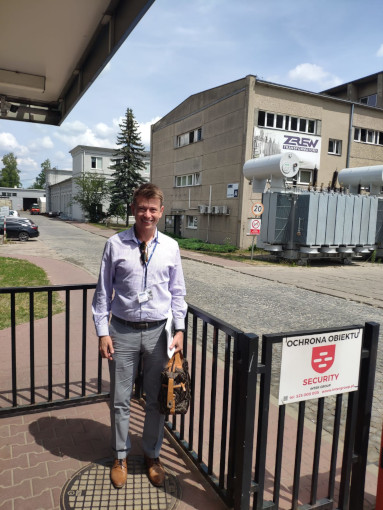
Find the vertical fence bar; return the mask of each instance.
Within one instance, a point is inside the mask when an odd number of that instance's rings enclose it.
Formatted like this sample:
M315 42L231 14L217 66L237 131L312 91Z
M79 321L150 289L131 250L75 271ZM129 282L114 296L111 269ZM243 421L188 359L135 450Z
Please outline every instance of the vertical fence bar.
M210 415L209 438L208 467L208 473L211 475L213 472L214 444L215 436L215 425L216 403L217 375L218 351L218 329L214 326L213 337L213 349L212 370L212 374L210 408Z
M30 403L33 404L35 403L35 356L34 333L34 292L30 290L29 295L29 318L30 340Z
M316 426L315 440L315 444L313 460L312 478L311 487L311 505L315 505L317 498L318 479L319 473L319 467L320 453L322 433L323 422L324 406L324 397L318 399L318 404Z
M284 433L285 419L286 405L280 405L278 412L278 421L277 440L275 460L275 470L274 487L273 500L275 508L279 508L281 477L282 465L283 445Z
M53 398L53 346L52 323L52 290L48 290L47 296L48 298L48 401L51 402Z
M252 477L252 466L255 410L258 356L258 336L240 333L237 340L239 347L237 354L235 371L238 371L238 384L232 397L237 403L236 407L235 426L236 434L235 441L234 510L248 509L250 502L250 493Z
M292 509L295 510L298 508L299 491L300 481L301 463L302 457L303 437L304 425L305 405L305 401L299 401L299 408L297 429L296 450L295 460L294 467L293 488L292 497Z
M362 508L363 504L368 448L372 404L378 347L379 337L379 324L370 322L365 324L365 328L364 332L360 373L359 403L358 407L356 428L354 454L358 456L358 461L352 466L352 473L350 493L350 510L355 510ZM368 356L364 357L364 350Z
M82 318L82 383L81 381L82 386L81 395L85 397L86 391L86 345L87 323L87 289L83 289L83 295Z
M16 324L15 301L15 293L11 292L10 296L11 304L11 345L12 367L12 397L13 407L17 407L17 371L16 348Z
M70 292L68 288L65 292L66 302L65 307L65 398L69 400L69 396L70 366Z
M203 447L204 425L205 391L206 369L206 361L207 339L207 324L204 320L203 324L202 343L201 377L200 378L200 399L199 422L198 447L198 458L199 462L203 462Z
M329 480L328 497L331 501L334 499L336 470L337 464L337 459L339 440L342 406L343 394L337 394L336 397L336 401L334 421L333 434L331 454L330 471L329 476Z
M348 394L348 403L346 425L342 465L338 507L340 510L344 510L348 509L350 494L350 490L351 470L353 458L353 452L358 404L358 392L355 391Z
M272 352L273 348L273 343L271 339L264 335L262 339L262 354L261 359L263 371L260 376L259 410L257 436L256 460L255 471L255 481L257 485L257 489L254 496L254 506L257 510L263 508L263 501L265 473L267 440L268 434L269 412L269 405L271 386Z
M228 335L226 335L225 342L225 358L224 365L223 388L224 390L222 406L222 418L221 427L222 431L221 440L221 455L220 462L219 487L223 490L225 483L226 454L227 442L228 408L229 394L229 384L230 368L231 346L231 337Z
M196 359L197 337L197 316L193 313L193 320L192 343L192 355L191 360L192 364L191 377L191 400L189 412L189 435L188 439L189 446L189 450L192 451L194 447L194 419L195 397L196 368Z

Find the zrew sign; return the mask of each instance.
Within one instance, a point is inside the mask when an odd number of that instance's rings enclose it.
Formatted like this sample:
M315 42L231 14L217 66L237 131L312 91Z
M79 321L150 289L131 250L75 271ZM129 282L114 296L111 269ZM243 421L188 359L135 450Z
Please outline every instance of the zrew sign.
M321 332L309 333L302 336L284 337L282 344L282 353L279 396L279 405L310 399L323 397L330 395L358 390L358 382L362 340L363 328L322 333Z

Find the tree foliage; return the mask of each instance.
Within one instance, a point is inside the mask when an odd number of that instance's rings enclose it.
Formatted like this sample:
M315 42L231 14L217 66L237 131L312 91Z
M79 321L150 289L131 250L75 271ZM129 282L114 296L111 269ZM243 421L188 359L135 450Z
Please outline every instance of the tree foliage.
M87 172L73 179L77 189L77 191L73 196L71 202L72 204L76 202L80 204L86 216L90 222L98 222L105 216L102 211L102 202L109 194L109 184L105 177L99 175L92 172Z
M120 132L117 137L117 144L118 148L112 160L114 164L110 167L113 171L112 175L113 179L111 187L111 210L116 209L121 209L121 204L126 208L126 225L128 225L128 221L131 210L131 204L134 190L145 181L141 173L145 168L145 164L143 160L145 149L142 143L137 123L134 116L132 109L128 108L126 111L125 117L120 125Z
M4 166L0 173L0 187L21 187L20 172L17 167L17 160L13 152L3 155L2 161Z
M49 159L47 159L42 163L41 164L41 170L31 187L31 188L36 189L45 189L46 179L46 175L45 171L51 169L51 163Z

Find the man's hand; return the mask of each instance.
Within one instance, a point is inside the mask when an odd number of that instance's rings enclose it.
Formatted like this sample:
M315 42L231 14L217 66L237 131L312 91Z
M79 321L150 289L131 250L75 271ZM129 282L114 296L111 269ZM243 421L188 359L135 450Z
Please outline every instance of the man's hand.
M108 334L107 336L103 336L99 337L99 350L102 357L103 358L105 358L109 360L113 360L112 354L114 353L113 343L111 338Z
M173 341L169 347L171 350L174 346L176 352L182 351L183 347L183 341L184 335L183 331L177 331L174 336L173 339Z

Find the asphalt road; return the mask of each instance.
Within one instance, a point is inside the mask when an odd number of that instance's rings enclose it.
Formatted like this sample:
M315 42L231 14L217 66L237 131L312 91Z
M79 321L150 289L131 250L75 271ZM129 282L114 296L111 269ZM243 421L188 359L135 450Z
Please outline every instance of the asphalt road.
M282 283L272 280L273 273L278 271L271 266L267 266L265 277L258 277L254 271L247 275L246 270L216 266L194 260L184 259L183 264L186 282L188 302L245 331L259 334L284 332L361 324L371 320L382 324L380 339L383 342L383 309L379 306L373 306L330 294L331 290L318 293L305 288L304 275L310 275L310 268L286 268L285 273L289 275L292 283ZM34 216L33 220L39 225L40 238L24 243L17 242L1 250L0 254L22 252L65 260L85 269L97 278L102 253L106 238L86 231L57 219L52 219L42 216ZM383 351L379 348L371 425L369 463L377 463L379 457L383 410ZM329 269L323 266L324 279ZM353 273L346 273L350 275L359 272L356 266ZM301 281L293 276L295 270ZM332 416L327 416L330 425ZM64 274L62 283L66 283Z

